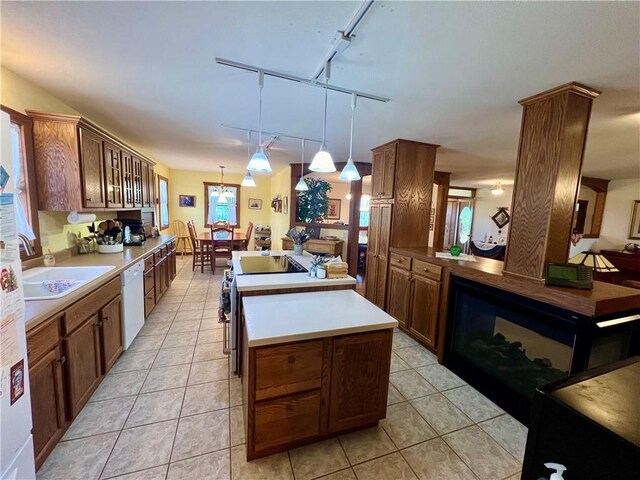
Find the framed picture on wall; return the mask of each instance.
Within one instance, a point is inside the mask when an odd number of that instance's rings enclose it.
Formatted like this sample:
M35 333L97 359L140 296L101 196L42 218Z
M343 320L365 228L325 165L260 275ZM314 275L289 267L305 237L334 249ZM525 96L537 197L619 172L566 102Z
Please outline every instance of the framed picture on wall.
M261 199L249 198L248 203L248 208L250 209L261 210L262 208L262 201Z
M495 224L501 229L509 223L510 219L510 217L508 213L506 208L502 207L500 207L497 213L491 217Z
M196 196L194 195L179 195L179 206L182 207L195 207L196 205Z
M326 218L328 220L340 220L341 203L341 199L329 199L328 210Z
M289 212L289 201L288 196L283 196L283 214L288 214Z
M633 204L632 216L629 235L628 239L640 239L640 200L635 200Z

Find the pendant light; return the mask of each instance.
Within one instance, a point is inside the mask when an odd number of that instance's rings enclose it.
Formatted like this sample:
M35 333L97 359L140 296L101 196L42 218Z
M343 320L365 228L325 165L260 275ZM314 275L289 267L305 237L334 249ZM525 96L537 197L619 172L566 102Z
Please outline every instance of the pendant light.
M505 192L505 190L501 183L502 182L497 182L497 183L493 185L490 189L491 193L496 196L501 195Z
M259 137L256 151L250 160L246 169L252 172L271 173L272 169L262 146L262 92L264 84L264 75L263 71L258 71L259 87Z
M309 170L317 172L328 173L335 172L336 168L330 153L327 151L326 144L326 130L327 108L327 94L328 90L327 87L330 75L330 62L326 62L324 70L325 74L325 85L324 110L323 133L323 137L321 146L319 150L315 155L309 167Z
M249 170L247 170L246 174L241 183L241 186L246 187L256 187L256 184ZM247 144L248 158L250 158L251 154L250 155L251 147L251 130L248 130L248 135L247 136L248 142Z
M221 172L221 181L219 186L214 188L211 193L211 197L217 197L219 203L227 203L227 198L233 196L233 192L229 188L224 186L224 170L225 166L220 166Z
M303 137L302 142L301 165L301 177L297 184L296 183L295 190L298 191L308 191L309 188L304 179L304 162L305 144L305 140Z
M340 175L338 180L345 181L356 181L362 179L356 167L352 158L353 137L354 121L354 116L357 100L357 95L352 92L351 111L350 143L349 156L347 162Z

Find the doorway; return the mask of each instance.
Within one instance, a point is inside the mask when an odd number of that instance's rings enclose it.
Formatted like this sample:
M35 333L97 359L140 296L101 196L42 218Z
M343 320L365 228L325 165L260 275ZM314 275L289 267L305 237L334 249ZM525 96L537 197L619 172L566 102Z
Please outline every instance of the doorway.
M445 221L444 249L448 250L454 245L459 245L464 253L469 253L470 249L470 242L472 231L475 196L475 189L468 189L452 187L449 191Z

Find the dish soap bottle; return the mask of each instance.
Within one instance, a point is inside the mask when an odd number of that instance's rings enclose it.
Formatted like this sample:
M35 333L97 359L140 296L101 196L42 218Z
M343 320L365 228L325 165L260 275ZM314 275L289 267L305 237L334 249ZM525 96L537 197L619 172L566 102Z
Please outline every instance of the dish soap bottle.
M50 249L48 249L48 253L44 256L44 266L47 267L51 267L55 266L55 258L53 254L51 253Z

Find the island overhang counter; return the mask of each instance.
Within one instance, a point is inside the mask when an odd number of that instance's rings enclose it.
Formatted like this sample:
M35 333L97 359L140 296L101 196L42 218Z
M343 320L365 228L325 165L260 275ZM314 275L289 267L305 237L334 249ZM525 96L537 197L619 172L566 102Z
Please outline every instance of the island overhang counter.
M341 290L248 297L243 299L243 326L242 373L247 460L251 460L350 431L375 425L386 416L386 409L393 331L398 324L396 320L352 290Z

